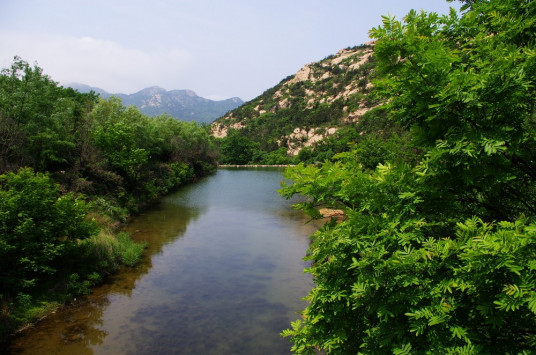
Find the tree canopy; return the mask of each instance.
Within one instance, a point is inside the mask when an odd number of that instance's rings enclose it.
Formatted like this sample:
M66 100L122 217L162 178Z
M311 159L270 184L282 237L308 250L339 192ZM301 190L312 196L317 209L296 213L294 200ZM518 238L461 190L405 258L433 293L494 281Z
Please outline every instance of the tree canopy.
M345 209L346 217L340 224L333 221L314 234L308 257L314 263L308 270L313 276L315 285L308 297L309 304L302 315L283 335L291 337L295 353L313 353L317 348L329 353L398 354L496 353L507 354L529 353L536 348L536 150L535 138L536 2L523 0L464 1L461 14L453 10L447 15L412 11L401 21L385 15L382 25L369 31L375 42L377 69L376 91L388 100L385 109L394 122L407 128L411 138L401 146L416 155L401 159L387 155L373 168L362 164L369 153L357 146L350 152L338 154L334 161L317 166L300 166L286 173L293 183L282 190L284 196L301 194L309 198L298 207L315 214L315 207L322 205Z
M11 66L0 72L0 308L0 344L11 329L37 314L34 309L42 306L41 300L56 302L70 295L87 292L104 275L114 271L120 263L131 265L138 261L144 246L121 234L117 239L111 230L113 221L122 220L140 206L184 184L213 171L215 167L216 150L206 128L190 122L181 122L167 116L147 117L132 107L125 107L118 98L101 99L93 93L85 94L58 85L36 65L32 66L16 56ZM102 222L98 227L93 218Z

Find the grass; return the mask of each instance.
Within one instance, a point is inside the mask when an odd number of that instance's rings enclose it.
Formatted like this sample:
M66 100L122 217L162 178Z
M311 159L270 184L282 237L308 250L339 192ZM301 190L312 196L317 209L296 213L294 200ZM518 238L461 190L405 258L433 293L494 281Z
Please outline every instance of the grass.
M128 266L133 266L139 263L142 253L146 246L146 243L141 243L133 241L129 235L124 232L120 232L117 236L117 240L118 244L117 253L122 263Z
M109 217L94 212L87 216L96 221L101 228L100 232L80 242L80 256L78 260L76 270L65 270L41 285L29 294L20 293L12 299L5 299L0 293L0 351L11 332L34 322L51 313L62 304L70 300L77 295L90 293L92 287L102 282L104 276L109 275L117 271L121 265L135 266L140 260L147 243L140 243L133 241L127 232L116 232L113 220Z

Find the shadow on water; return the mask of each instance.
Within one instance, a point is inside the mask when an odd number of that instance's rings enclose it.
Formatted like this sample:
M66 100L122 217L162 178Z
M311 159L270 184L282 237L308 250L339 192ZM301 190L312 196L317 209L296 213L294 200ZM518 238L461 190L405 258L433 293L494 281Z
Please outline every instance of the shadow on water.
M316 227L304 224L304 217L290 208L291 203L279 197L275 191L279 186L281 172L277 170L220 170L216 175L189 186L163 199L149 211L132 219L126 227L136 240L148 242L148 248L140 264L133 268L125 268L88 296L82 298L47 318L15 340L10 349L12 353L42 354L138 354L161 353L190 354L282 354L289 353L289 343L278 334L299 316L295 313L304 306L302 299L311 286L310 277L301 272L306 265L302 260L309 241L308 237Z
M9 348L9 352L16 354L94 354L93 348L102 345L108 333L103 327L103 313L115 295L122 295L131 296L136 287L136 282L151 270L153 256L162 252L163 247L181 237L186 231L189 223L199 218L203 214L200 208L185 207L166 198L152 206L151 211L135 217L124 229L132 234L133 238L138 241L146 241L147 245L140 263L133 268L123 267L118 273L107 278L106 282L93 290L91 295L80 297L67 306L52 314L43 320L35 327L30 327L16 338Z

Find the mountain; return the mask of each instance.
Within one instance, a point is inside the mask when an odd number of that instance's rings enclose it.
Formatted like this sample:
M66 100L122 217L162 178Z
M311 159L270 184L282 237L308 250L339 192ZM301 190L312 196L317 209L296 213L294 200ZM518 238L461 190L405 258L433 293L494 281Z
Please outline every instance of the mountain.
M71 83L67 85L67 86L72 88L82 93L88 93L92 91L104 98L108 98L113 95L109 93L102 89L84 84L80 83Z
M283 152L290 158L297 156L304 147L312 148L327 138L336 136L351 129L368 112L381 104L369 95L372 89L371 78L375 66L372 43L362 45L344 49L317 62L307 64L296 73L284 79L276 86L267 90L260 96L231 111L211 124L212 135L218 138L225 138L231 133L247 138L263 152L268 153L276 151Z
M210 123L221 116L243 104L243 101L237 97L219 101L215 101L198 96L194 91L188 90L175 90L167 91L164 89L156 86L143 89L133 94L111 94L101 89L82 84L77 83L68 85L72 88L84 93L93 91L105 99L114 96L121 98L125 106L135 106L143 113L150 116L155 116L163 114L168 114L175 118L186 121L195 121L199 123Z

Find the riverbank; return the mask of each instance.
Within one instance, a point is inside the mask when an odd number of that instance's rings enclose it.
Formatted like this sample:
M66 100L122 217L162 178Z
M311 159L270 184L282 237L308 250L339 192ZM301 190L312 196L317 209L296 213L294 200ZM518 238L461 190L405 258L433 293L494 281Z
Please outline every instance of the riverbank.
M2 352L19 333L54 314L57 309L68 304L81 295L90 294L94 288L105 282L108 277L117 273L122 266L132 267L137 265L147 244L134 241L129 234L124 232L123 228L131 217L149 209L163 197L183 187L194 183L202 177L212 174L215 170L215 165L211 169L206 169L201 176L191 175L184 174L183 179L170 180L168 185L175 183L175 186L169 186L158 195L149 200L138 200L136 206L130 212L125 205L115 204L102 197L94 199L91 207L87 206L83 213L78 218L86 223L91 231L88 237L74 241L70 248L71 254L65 255L63 263L54 264L51 274L35 281L35 286L26 288L8 297L0 293L0 352ZM78 203L86 205L85 200ZM58 189L57 195L61 196Z
M303 213L292 208L297 201L282 199L277 193L282 176L280 169L221 169L216 173L178 190L148 208L141 214L131 217L123 229L139 242L148 242L140 264L133 268L124 268L87 297L81 297L71 306L64 307L21 334L12 342L8 353L76 354L99 353L175 353L177 349L186 354L253 354L258 353L289 354L289 343L278 334L296 318L296 311L305 305L302 299L312 286L311 276L302 272L308 264L302 260L309 244L309 237L317 228Z
M234 165L230 164L232 165L218 165L218 168L262 168L281 167L293 167L296 166L291 164L279 165L254 165Z

